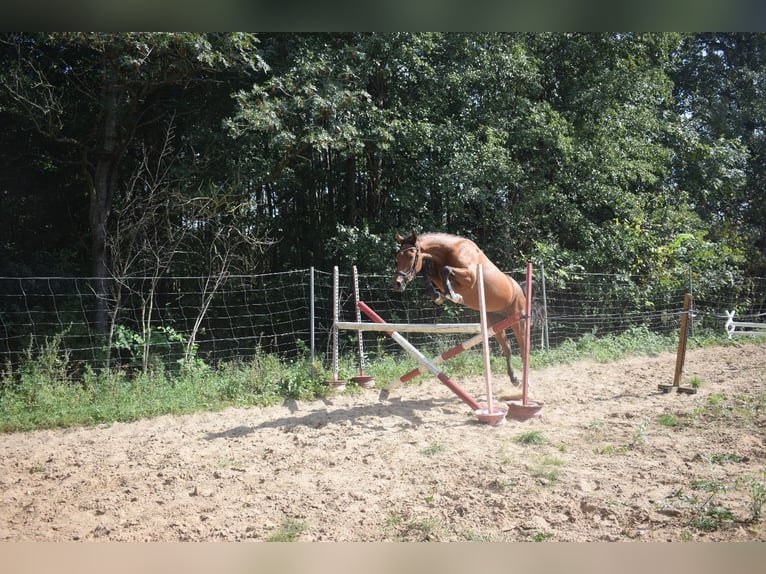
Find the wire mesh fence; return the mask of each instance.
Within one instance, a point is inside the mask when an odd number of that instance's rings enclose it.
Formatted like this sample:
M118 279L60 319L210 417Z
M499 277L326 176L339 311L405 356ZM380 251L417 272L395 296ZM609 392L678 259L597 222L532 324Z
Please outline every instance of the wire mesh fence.
M55 339L71 363L98 367L129 366L145 368L148 361L160 361L171 367L191 357L211 365L229 361L247 361L258 353L274 353L287 360L304 357L314 348L317 360L329 362L333 316L332 273L309 268L281 273L230 276L214 289L208 277L130 278L117 282L109 300L110 320L108 333L95 331L96 294L88 277L0 277L0 363L14 368ZM695 289L681 279L671 288L658 285L645 285L635 276L584 273L562 280L553 273L546 278L542 269L535 271L534 321L531 348L556 347L566 340L588 335L605 336L641 327L657 333L670 334L678 331L684 293ZM402 294L391 291L391 276L359 274L360 297L388 322L413 323L479 322L478 312L452 304L436 305L424 279L418 276ZM692 330L712 329L723 334L727 310L736 310L738 320L762 321L766 310L766 278L747 278L695 296ZM351 269L340 274L340 317L347 321L356 320ZM418 347L436 350L457 344L466 336L411 333L407 338ZM365 352L370 355L399 352L398 346L383 333L365 333ZM357 348L355 331L342 331L339 338L341 353L355 353ZM524 273L510 273L522 284Z

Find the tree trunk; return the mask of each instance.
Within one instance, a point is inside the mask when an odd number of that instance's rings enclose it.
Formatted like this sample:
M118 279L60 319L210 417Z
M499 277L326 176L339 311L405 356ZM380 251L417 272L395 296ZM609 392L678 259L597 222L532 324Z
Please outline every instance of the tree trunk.
M118 84L118 76L115 63L107 51L104 63L104 82L102 88L101 138L98 147L94 151L95 158L92 175L89 174L88 183L90 200L89 223L91 234L91 265L96 301L94 327L99 335L107 335L109 328L109 272L107 252L107 225L111 207L121 153L118 144L118 122L121 96ZM86 172L90 171L86 155Z

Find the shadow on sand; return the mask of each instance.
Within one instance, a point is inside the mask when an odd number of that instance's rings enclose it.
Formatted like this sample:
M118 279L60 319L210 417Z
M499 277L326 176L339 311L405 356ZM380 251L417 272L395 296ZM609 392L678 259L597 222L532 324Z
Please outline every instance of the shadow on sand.
M397 426L406 427L423 424L423 420L418 413L442 407L446 413L458 415L457 423L464 424L466 420L458 418L466 406L456 402L454 398L405 400L396 398L385 402L379 402L347 408L334 408L331 399L321 399L326 408L313 410L301 416L294 416L302 410L294 400L288 399L283 404L293 415L270 420L254 426L241 425L224 431L206 434L206 440L213 440L227 438L239 438L256 432L261 429L274 428L281 428L285 429L300 426L319 428L332 424L350 420L354 425L370 430L391 430L391 425L376 424L380 419L388 417L398 417L403 420Z

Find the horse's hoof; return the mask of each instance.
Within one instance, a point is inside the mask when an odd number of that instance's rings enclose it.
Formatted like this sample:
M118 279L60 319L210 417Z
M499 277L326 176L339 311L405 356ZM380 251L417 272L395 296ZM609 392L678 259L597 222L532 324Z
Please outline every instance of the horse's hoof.
M453 303L458 304L463 304L463 299L462 295L458 294L453 295L455 296L450 296L450 299Z

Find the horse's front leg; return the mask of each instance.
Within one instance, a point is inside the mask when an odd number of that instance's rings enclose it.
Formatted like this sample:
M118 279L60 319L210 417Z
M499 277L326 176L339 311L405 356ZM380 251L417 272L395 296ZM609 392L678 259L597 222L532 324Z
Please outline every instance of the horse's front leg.
M463 297L454 291L450 278L455 275L455 270L451 267L445 266L441 269L440 274L446 293L446 298L457 304L463 304Z
M435 296L434 303L438 305L442 305L445 301L444 295L434 282L429 279L429 283L430 289L434 296Z
M445 300L444 295L434 281L432 276L430 272L426 271L423 275L426 281L427 289L436 297L433 302L438 305L443 305Z

